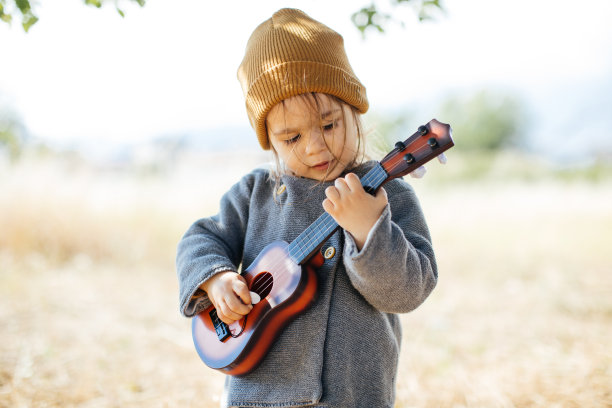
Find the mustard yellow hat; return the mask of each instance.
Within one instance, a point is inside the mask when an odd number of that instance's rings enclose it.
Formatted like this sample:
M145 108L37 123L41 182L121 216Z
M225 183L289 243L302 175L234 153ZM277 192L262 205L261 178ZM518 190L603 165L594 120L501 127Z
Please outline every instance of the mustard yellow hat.
M331 94L353 106L362 114L368 110L368 102L365 89L352 70L345 51L343 39L341 35L297 9L281 9L255 29L247 44L244 58L238 69L238 76L245 98L246 109L250 122L256 133L260 144L265 151L270 149L265 120L271 108L281 101L296 95L312 92Z

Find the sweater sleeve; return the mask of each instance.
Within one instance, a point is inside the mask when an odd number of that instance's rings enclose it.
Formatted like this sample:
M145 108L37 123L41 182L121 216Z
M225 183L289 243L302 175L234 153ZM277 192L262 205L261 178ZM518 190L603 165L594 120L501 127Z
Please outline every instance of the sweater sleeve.
M191 317L210 306L210 301L206 293L198 288L201 284L219 272L228 271L236 271L241 262L248 219L250 198L255 180L252 175L247 175L230 189L221 199L219 213L209 218L202 218L191 225L178 244L176 261L176 265L179 284L179 292L180 312L187 317Z
M353 285L371 305L383 312L396 313L404 313L415 309L427 298L437 283L437 267L428 228L418 200L411 187L404 182L388 184L389 203L370 232L361 251L359 251L351 235L345 231L344 262L350 279Z

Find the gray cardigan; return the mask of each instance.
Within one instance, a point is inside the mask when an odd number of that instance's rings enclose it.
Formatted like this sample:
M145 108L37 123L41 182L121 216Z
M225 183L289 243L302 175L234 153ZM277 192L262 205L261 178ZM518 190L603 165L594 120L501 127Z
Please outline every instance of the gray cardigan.
M318 284L317 298L313 306L286 327L260 365L250 374L240 377L227 376L225 390L225 405L244 407L284 407L305 406L328 407L393 407L395 395L395 384L401 336L400 322L396 313L409 312L420 305L436 285L437 269L428 229L418 201L411 187L405 181L396 179L384 185L390 202L371 231L362 250L358 251L351 235L339 229L324 245L322 251L333 245L336 254L317 270ZM244 177L224 195L217 215L199 220L190 227L178 245L177 268L180 290L180 312L189 318L210 305L208 298L200 295L199 285L221 270L238 270L239 265L248 266L268 243L277 240L291 241L324 212L321 205L325 195L323 190L333 182L320 183L314 180L289 176L281 177L285 190L278 195L266 169L256 169ZM363 176L373 165L370 161L352 171Z

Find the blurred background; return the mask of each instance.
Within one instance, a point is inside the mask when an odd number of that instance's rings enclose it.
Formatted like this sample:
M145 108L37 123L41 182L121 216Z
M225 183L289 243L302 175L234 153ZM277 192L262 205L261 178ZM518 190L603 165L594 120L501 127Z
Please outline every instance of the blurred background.
M216 213L221 194L251 168L271 159L260 150L248 123L236 72L252 29L281 7L297 7L343 34L351 65L367 88L371 109L364 118L374 159L433 118L452 124L456 146L447 153L448 164L431 163L424 179L408 179L419 195L432 233L440 270L439 286L418 310L403 316L404 337L397 386L397 407L612 407L612 257L609 249L612 235L612 3L606 0L565 1L429 0L208 2L62 0L54 2L0 0L0 328L0 407L152 407L218 406L224 377L201 364L191 342L190 320L180 317L174 263L176 244L193 220Z

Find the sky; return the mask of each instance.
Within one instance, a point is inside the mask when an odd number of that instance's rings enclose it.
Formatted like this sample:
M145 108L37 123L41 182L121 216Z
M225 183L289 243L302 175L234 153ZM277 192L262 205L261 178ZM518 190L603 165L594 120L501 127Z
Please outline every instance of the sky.
M390 23L385 34L371 32L364 40L349 20L351 14L370 1L254 1L149 0L143 8L118 0L126 16L122 19L110 2L101 9L86 6L79 0L33 3L40 20L25 34L19 24L0 24L0 107L10 106L35 138L61 145L135 143L166 135L232 128L249 128L236 72L248 38L254 28L281 7L298 7L342 34L352 67L367 89L372 112L394 111L403 106L426 107L448 94L483 89L507 90L522 97L534 116L531 131L535 146L544 149L553 143L559 156L587 147L586 140L604 144L612 152L612 0L512 0L445 0L445 12L432 22L419 23L409 6L392 7L390 0L377 0L379 7L390 11L406 25ZM424 108L424 123L436 114Z

